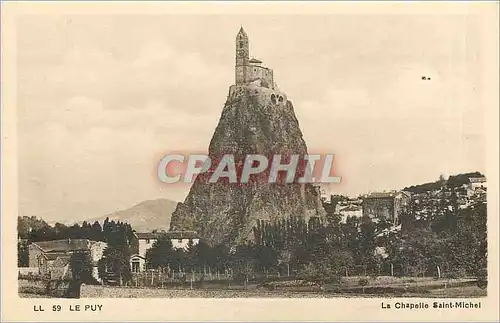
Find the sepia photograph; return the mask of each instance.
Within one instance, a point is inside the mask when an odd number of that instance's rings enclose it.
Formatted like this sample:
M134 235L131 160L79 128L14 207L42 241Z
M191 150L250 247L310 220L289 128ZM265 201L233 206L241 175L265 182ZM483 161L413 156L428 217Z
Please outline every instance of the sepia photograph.
M219 3L102 5L50 5L42 3L30 6L2 3L2 35L2 89L2 149L2 299L14 297L33 318L59 320L73 312L88 320L133 312L130 300L153 308L141 320L173 319L152 314L178 299L258 302L275 299L283 303L271 317L287 320L287 301L333 306L337 312L354 301L359 312L371 301L367 311L395 315L423 313L444 318L498 317L498 204L498 29L486 23L498 23L498 3L417 6L415 12L399 6L350 4L349 10L333 4L238 4L226 9ZM342 319L384 319L380 316L355 316L349 309ZM223 318L241 320L237 307ZM178 320L195 317L178 307Z

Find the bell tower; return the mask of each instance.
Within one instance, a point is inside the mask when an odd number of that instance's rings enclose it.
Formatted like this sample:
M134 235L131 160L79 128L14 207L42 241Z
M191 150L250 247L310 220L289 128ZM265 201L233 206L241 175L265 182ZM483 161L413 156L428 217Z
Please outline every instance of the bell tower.
M249 42L248 37L246 33L242 26L237 34L236 41L236 55L235 78L235 84L243 84L247 82L247 68L249 64Z

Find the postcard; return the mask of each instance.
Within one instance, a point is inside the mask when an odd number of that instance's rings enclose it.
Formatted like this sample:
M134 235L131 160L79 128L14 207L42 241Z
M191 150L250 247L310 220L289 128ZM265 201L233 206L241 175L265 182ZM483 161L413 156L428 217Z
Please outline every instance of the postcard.
M498 103L498 2L489 2L67 2L3 2L2 7L2 211L2 320L6 322L140 321L498 321Z

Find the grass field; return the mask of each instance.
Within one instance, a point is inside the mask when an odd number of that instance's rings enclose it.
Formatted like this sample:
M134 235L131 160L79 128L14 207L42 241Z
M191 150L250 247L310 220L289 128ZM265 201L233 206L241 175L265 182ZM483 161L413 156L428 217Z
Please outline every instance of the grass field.
M297 281L283 282L272 287L252 284L246 286L234 285L221 288L212 285L204 288L151 288L129 287L90 286L82 286L81 293L81 298L218 298L308 298L369 297L413 297L436 298L471 297L486 297L486 289L482 289L476 286L472 280L438 280L430 278L417 279L405 278L390 278L371 279L365 290L357 284L357 280L353 278L342 282L342 288L331 289L326 286L306 285Z
M92 297L121 298L348 298L371 297L385 297L382 295L352 294L339 294L310 292L267 292L238 290L240 291L220 290L173 290L143 289L139 290L122 288L122 292L116 293L116 287L109 287L109 292L104 296L100 295L90 296L85 296L88 298ZM453 288L439 289L427 294L421 294L415 293L403 294L402 297L444 298L457 298L462 297L473 298L486 296L486 291L475 286ZM53 298L46 295L40 295L23 293L19 293L19 297L24 298Z
M94 285L82 285L80 297L85 298L181 298L185 297L206 298L312 298L359 297L417 297L430 298L481 297L486 296L486 289L478 288L474 279L446 279L403 277L382 277L373 278L365 277L344 277L339 284L318 284L298 279L279 281L269 281L265 283L250 283L245 286L232 283L218 284L212 281L197 287L189 284L173 286L151 287L118 287ZM40 286L32 286L33 282L20 281L19 288L19 296L25 298L50 298ZM50 293L52 297L59 294ZM359 283L364 280L363 285Z
M102 287L97 290L94 289L87 292L82 298L332 298L387 297L395 297L389 294L383 295L366 294L346 293L305 292L270 291L256 290L208 290L172 289L130 288L108 287ZM476 286L466 286L468 287L448 288L435 293L428 293L424 294L412 293L403 294L398 297L448 298L461 297L482 297L486 296L486 292Z

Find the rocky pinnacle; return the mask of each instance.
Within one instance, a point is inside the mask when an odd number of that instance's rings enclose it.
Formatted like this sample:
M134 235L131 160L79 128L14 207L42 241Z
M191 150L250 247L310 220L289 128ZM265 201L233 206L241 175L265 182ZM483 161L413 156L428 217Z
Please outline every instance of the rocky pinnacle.
M303 217L307 220L311 217L324 217L326 213L322 205L319 192L312 184L286 183L269 183L256 180L245 185L237 183L232 184L226 182L208 183L202 176L198 176L192 186L184 202L178 204L172 215L170 230L196 230L204 240L213 245L222 243L231 245L243 243L253 239L253 228L258 220L274 220L291 216ZM243 160L247 154L262 154L267 156L295 154L306 155L307 150L292 103L287 98L285 94L275 89L270 89L260 84L231 85L227 100L209 146L209 155L211 159L218 159L225 154L232 154Z

